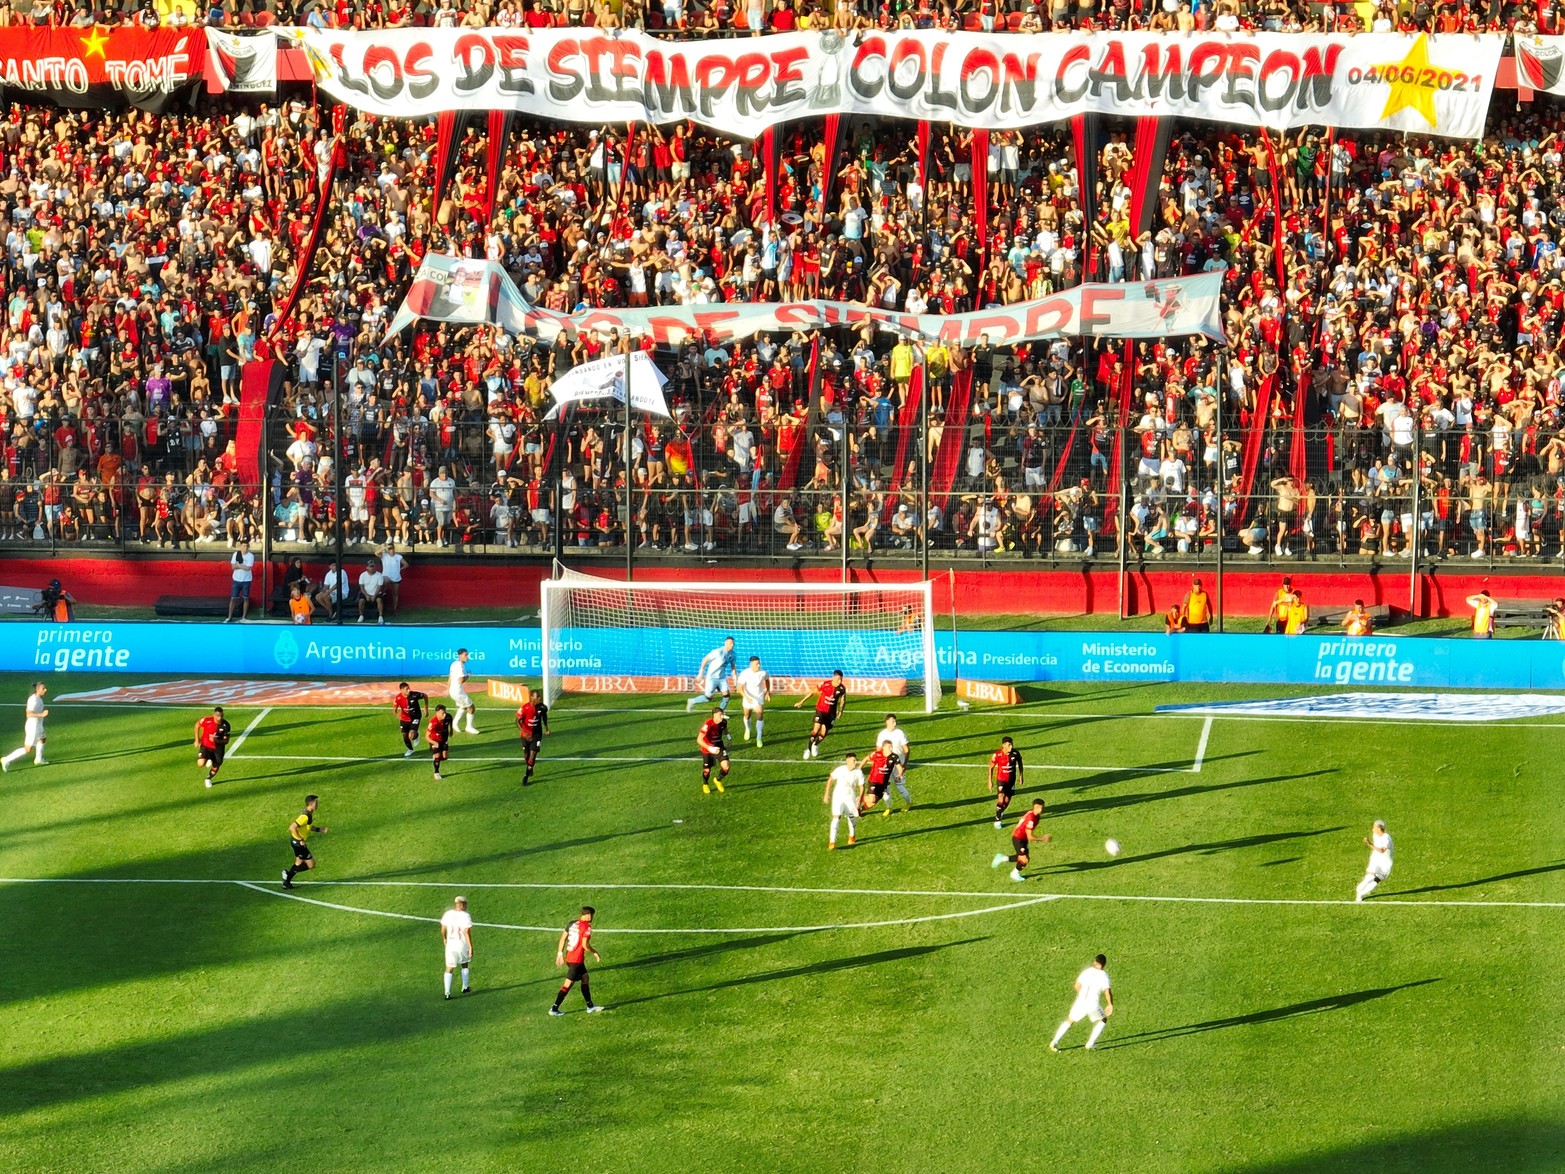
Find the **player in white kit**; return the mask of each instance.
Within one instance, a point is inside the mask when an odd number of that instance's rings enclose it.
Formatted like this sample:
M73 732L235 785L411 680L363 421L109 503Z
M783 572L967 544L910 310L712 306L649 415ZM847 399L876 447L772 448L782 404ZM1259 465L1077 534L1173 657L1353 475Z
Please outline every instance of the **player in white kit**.
M732 636L725 638L721 647L712 650L703 657L696 674L697 685L701 692L687 700L687 713L697 705L711 701L714 693L721 692L720 706L726 711L730 693L730 682L735 672L735 642Z
M848 845L856 844L856 825L861 809L866 777L858 766L856 754L850 753L845 756L843 764L833 769L827 781L823 794L823 804L829 805L831 810L828 850L835 849L840 819L847 818L849 831Z
M44 746L46 738L45 721L49 712L43 701L47 688L45 681L35 683L25 705L24 745L0 759L0 770L8 771L11 764L24 757L29 751L34 752L34 765L48 765L44 755Z
M771 696L769 675L761 666L760 658L752 656L746 669L739 673L737 679L741 696L745 740L750 739L752 714L754 715L756 747L764 747L764 708Z
M1059 1042L1071 1026L1083 1018L1091 1019L1093 1026L1085 1045L1086 1050L1093 1050L1106 1024L1106 1019L1114 1013L1114 1007L1110 979L1106 972L1106 955L1099 954L1095 957L1093 965L1082 971L1074 984L1076 997L1065 1021L1061 1023L1049 1045L1050 1052L1057 1052ZM1103 1005L1100 1010L1100 997Z
M461 994L467 994L471 992L470 969L473 952L471 934L473 922L467 910L467 899L459 895L454 901L454 908L445 912L440 921L440 929L445 952L444 996L448 1001L451 997L452 979L453 972L457 967L461 967Z
M453 718L453 731L461 724L464 712L466 716L466 733L476 734L480 732L474 724L475 708L466 690L466 683L470 678L467 670L468 650L462 647L457 653L448 670L449 682L449 694L455 706Z
M1356 888L1356 902L1363 902L1390 874L1393 862L1393 840L1382 819L1373 822L1371 836L1364 838L1363 843L1372 848L1365 875Z
M905 781L909 760L910 744L904 731L899 727L895 714L887 713L884 726L879 736L881 742L890 741L898 760L897 765L893 773L893 781L904 802L906 811L911 809L911 796Z

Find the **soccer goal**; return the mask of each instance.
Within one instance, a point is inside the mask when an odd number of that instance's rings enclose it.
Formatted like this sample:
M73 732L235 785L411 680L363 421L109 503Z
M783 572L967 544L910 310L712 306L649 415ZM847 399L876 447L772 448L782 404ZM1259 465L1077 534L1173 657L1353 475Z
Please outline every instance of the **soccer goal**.
M691 692L702 659L733 636L736 669L744 669L755 655L771 677L774 694L799 693L841 668L852 696L922 695L926 712L935 711L941 694L935 649L931 584L879 585L809 585L754 582L624 582L573 571L556 565L556 578L541 584L542 689L549 706L565 693Z

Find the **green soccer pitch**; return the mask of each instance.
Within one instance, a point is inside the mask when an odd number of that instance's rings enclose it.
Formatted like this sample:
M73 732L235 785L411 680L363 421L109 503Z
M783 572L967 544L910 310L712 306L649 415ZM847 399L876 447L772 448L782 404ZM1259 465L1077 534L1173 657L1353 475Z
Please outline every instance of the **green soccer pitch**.
M800 761L809 712L774 707L760 751L736 736L727 794L702 796L693 736L699 723L678 698L567 698L555 711L535 785L523 789L512 710L478 695L480 736L457 734L443 783L433 782L426 754L407 762L389 708L229 708L237 744L214 789L204 789L190 738L201 708L52 703L46 768L20 762L0 779L0 1169L22 1171L1138 1171L1560 1171L1565 1165L1565 808L1558 796L1565 718L1471 726L1156 715L1158 703L1285 694L1251 689L1086 686L1034 691L1023 708L922 715L911 699L895 702L913 746L912 812L863 819L856 847L826 852L825 775L847 750L868 751L887 703L854 698L817 760ZM1010 836L995 830L984 764L1009 732L1029 765L1006 827L1040 794L1051 836L1021 885L990 864ZM557 934L584 903L598 909L591 993L609 1012L586 1015L578 991L552 1019ZM1080 1023L1049 1053L1079 970L1105 952L1117 1011L1093 1052ZM438 918L460 892L476 921L473 995L442 1000ZM321 794L316 868L282 893L288 826L308 791ZM1368 903L1352 904L1372 819L1385 818L1396 841L1395 872ZM0 743L18 744L27 679L0 677ZM51 696L122 681L51 677Z

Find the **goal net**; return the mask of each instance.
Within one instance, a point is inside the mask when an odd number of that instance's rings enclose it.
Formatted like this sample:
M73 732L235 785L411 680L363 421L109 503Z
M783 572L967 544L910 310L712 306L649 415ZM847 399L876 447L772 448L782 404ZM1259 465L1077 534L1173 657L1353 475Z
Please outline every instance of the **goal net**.
M769 674L774 695L803 693L840 668L851 695L922 695L926 712L934 712L941 695L933 625L931 585L811 585L738 582L714 583L623 582L556 567L556 578L542 584L541 630L543 691L549 706L565 693L695 693L700 687L696 677L703 658L733 636L736 671L745 669L754 655Z

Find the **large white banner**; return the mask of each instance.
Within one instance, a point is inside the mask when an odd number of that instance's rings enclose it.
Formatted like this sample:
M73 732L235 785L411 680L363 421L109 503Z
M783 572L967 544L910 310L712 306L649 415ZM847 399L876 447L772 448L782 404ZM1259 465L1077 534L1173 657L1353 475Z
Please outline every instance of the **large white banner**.
M750 304L732 303L640 309L591 309L569 316L531 306L524 314L520 332L552 340L559 331L605 335L618 331L650 337L660 346L678 346L691 337L729 341L763 333L873 324L876 328L916 339L939 340L951 345L972 346L985 339L992 345L1012 345L1028 341L1077 336L1136 338L1199 335L1223 342L1220 306L1222 271L1191 276L1132 283L1095 283L1082 285L1047 298L954 315L912 315L836 301Z
M1504 40L1498 35L1127 33L993 34L920 31L842 36L830 31L714 41L669 42L633 31L405 29L377 31L278 30L304 49L319 86L337 100L385 117L421 117L450 110L501 109L593 124L690 120L743 139L790 120L834 113L920 119L991 128L1019 128L1092 112L1124 116L1170 116L1281 129L1313 124L1476 138L1481 136Z
M621 354L580 364L553 381L549 390L557 402L546 418L552 418L567 404L610 397L621 403L625 403L626 358ZM670 416L662 389L668 380L645 352L633 351L629 357L629 376L631 403L633 409L664 417Z
M270 34L243 35L207 28L207 70L209 77L216 79L222 91L237 94L276 94L278 80L278 39Z

